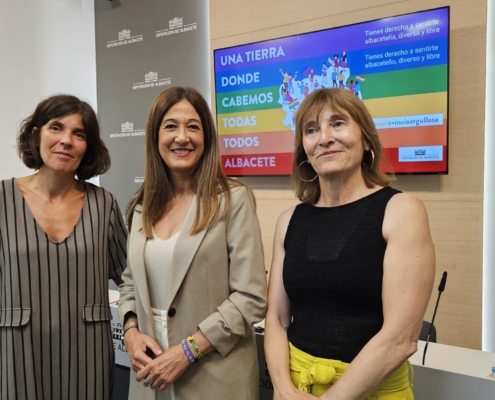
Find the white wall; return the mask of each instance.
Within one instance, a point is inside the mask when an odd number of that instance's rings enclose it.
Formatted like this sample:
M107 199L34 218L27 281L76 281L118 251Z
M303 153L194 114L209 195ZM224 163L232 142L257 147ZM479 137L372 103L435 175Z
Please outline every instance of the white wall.
M495 352L495 156L495 117L494 113L495 107L495 82L492 77L495 72L495 0L487 0L487 48L486 79L485 129L485 160L484 183L484 207L483 230L483 303L482 326L482 350L486 351Z
M31 173L18 158L15 147L15 138L21 120L31 114L40 100L53 94L62 93L72 94L86 101L96 108L96 74L94 8L93 0L0 0L0 119L2 126L0 133L0 179L22 176Z

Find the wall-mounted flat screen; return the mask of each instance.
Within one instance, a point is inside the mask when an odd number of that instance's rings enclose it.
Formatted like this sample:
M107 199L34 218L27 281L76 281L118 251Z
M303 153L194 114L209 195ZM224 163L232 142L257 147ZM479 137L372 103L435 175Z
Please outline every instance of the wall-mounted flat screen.
M231 176L264 175L284 175L291 174L296 112L308 94L323 87L340 87L353 93L364 102L373 117L388 159L382 166L385 171L400 174L429 173L444 174L448 172L448 71L449 49L449 7L445 7L336 28L222 49L214 51L214 65L217 123L222 163L225 173Z

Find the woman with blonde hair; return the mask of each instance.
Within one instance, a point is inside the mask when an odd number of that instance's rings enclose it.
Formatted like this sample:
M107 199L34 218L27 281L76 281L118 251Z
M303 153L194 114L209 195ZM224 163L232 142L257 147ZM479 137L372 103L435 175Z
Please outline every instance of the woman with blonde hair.
M127 212L130 230L128 266L123 275L124 284L120 286L119 314L123 324L124 340L132 362L132 368L129 399L258 399L258 367L253 324L263 319L266 305L266 280L260 231L253 195L245 186L224 176L221 168L217 136L207 103L197 91L191 88L173 87L159 94L151 108L146 127L145 182L130 204Z
M372 118L361 101L346 89L333 89L316 90L303 102L297 114L293 172L296 195L302 203L282 213L277 222L270 279L265 337L265 350L276 399L307 399L314 398L347 400L380 399L413 399L407 359L415 352L424 313L430 297L434 277L435 255L424 206L418 199L390 187L392 177L386 175L379 169L383 150Z

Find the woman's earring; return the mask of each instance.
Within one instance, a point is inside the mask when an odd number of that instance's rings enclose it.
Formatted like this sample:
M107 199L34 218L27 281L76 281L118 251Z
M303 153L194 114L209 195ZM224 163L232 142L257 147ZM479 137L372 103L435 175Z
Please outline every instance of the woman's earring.
M363 165L365 165L368 169L372 169L374 165L375 157L374 153L372 149L369 149L368 152L370 152L371 156L371 165L369 165L369 166L364 163L364 159L363 161Z
M301 178L300 172L300 168L303 163L309 163L307 164L311 165L308 160L304 160L299 164L297 172L298 176L298 178L302 181L308 183L314 181L318 176L318 174L316 174L316 175L313 179L309 180L304 180L306 179Z

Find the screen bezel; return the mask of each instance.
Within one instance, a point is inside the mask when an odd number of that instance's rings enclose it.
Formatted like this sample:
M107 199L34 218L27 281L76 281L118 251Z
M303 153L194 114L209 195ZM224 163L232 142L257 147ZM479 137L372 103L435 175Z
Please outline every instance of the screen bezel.
M447 105L446 128L446 166L445 171L407 172L385 172L386 174L393 175L449 175L449 154L450 122L450 89L450 6L442 6L418 11L395 15L349 24L291 35L277 37L260 41L251 42L215 49L213 51L213 75L215 114L215 121L217 132L217 140L220 140L220 136L218 133L218 122L217 101L216 78L216 59L215 55L217 52L235 48L239 48L243 46L263 43L286 38L293 38L310 34L364 24L382 20L427 12L444 9L447 10L448 31L447 38ZM291 174L228 174L229 177L286 177L291 176ZM384 150L382 160L389 162Z

